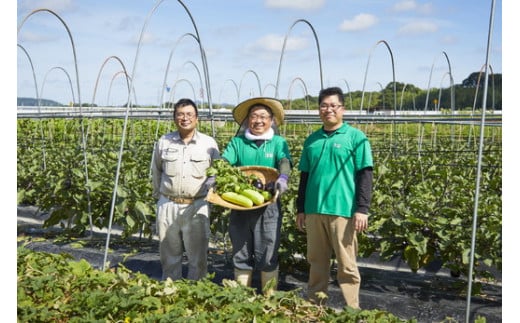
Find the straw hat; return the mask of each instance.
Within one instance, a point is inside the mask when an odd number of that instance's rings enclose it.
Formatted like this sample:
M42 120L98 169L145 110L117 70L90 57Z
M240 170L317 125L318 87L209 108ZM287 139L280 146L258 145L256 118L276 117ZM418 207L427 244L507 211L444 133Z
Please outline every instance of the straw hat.
M273 98L261 97L257 97L246 100L237 105L233 110L233 116L236 122L241 125L248 115L250 108L255 105L259 104L264 105L270 108L273 114L274 119L277 125L282 125L284 118L284 110L282 104L279 100Z

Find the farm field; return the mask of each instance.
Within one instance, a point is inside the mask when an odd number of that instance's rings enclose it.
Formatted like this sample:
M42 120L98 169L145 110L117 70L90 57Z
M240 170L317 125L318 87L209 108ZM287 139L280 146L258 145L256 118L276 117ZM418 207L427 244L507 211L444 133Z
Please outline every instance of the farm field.
M465 278L454 278L445 270L433 267L414 274L398 259L382 263L377 257L359 258L359 266L363 278L360 292L361 306L366 310L377 309L387 311L405 320L415 318L419 322L440 322L448 317L457 322L464 321L467 303L464 295L460 295L454 285ZM76 260L85 259L96 268L101 268L104 252L103 248L106 231L98 231L93 242L87 243L81 248L76 247L83 239L68 242L58 239L61 229L58 227L43 229L42 224L48 215L30 206L19 206L18 211L18 235L21 243L33 251L71 254ZM160 279L161 274L157 239L143 241L138 239L139 250L132 250L129 243L122 243L116 229L113 231L113 244L109 253L110 269L123 265L135 272L140 272L154 279ZM479 315L486 318L486 322L502 322L502 306L501 281L482 285L482 296L472 297L471 322ZM224 279L233 279L230 251L212 246L209 256L209 272L215 275L212 281L220 285ZM281 273L279 289L283 291L299 290L298 294L303 296L306 290L307 274L303 271ZM330 299L327 305L337 310L343 310L344 304L340 289L332 278L329 287ZM260 285L259 277L255 274L252 286L256 288ZM187 262L183 266L183 272L187 272Z
M494 286L495 300L501 303L502 227L502 128L496 125L485 127L481 164L478 160L480 125L468 123L437 123L426 120L412 123L395 123L390 120L358 123L353 119L348 122L366 132L371 142L374 155L374 191L368 232L360 236L360 262L368 264L376 258L378 263L399 264L416 282L416 292L435 304L435 294L428 294L428 286L418 287L429 279L424 273L434 268L452 282L450 286L463 296L469 271L477 166L481 167L477 216L473 294L478 297L484 294L488 286ZM153 237L155 212L149 177L151 152L157 136L171 130L173 125L170 121L130 120L124 133L121 119L18 119L17 153L18 204L32 206L49 215L41 228L46 229L59 225L68 236L85 237L93 228L106 229L111 222L121 229L121 238L125 240L137 234L145 239ZM281 197L284 208L283 239L281 247L282 270L290 276L306 271L304 237L294 226L295 201L299 174L294 166L288 192ZM318 126L314 124L293 123L285 125L279 130L288 140L296 167L304 138ZM228 210L215 206L212 211L213 246L226 251L229 245L226 233ZM217 127L216 139L221 149L236 132L236 125L222 121ZM370 281L382 274L366 265L366 280L373 290L367 292L365 300L375 297L378 283ZM199 130L212 133L209 122L201 122ZM390 276L397 277L403 273L393 269ZM120 170L116 190L114 178ZM116 197L112 215L112 196Z

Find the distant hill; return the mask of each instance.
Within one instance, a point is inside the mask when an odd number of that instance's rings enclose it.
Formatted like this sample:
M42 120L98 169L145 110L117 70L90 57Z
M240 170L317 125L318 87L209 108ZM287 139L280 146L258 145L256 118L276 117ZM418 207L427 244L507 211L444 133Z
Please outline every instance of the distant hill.
M38 106L38 100L34 98L17 97L17 105L20 106ZM43 106L66 106L63 104L52 100L44 99L40 99L40 105Z

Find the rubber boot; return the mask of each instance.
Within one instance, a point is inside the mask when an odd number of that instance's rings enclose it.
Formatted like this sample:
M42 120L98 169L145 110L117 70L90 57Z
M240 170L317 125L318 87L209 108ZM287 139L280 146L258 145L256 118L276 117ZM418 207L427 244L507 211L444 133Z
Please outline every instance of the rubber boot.
M276 270L268 272L261 271L261 282L262 290L264 294L266 297L270 297L274 292L277 288L278 282L278 269L276 269Z
M252 279L252 270L245 270L235 269L234 272L235 276L235 280L240 284L244 286L251 287Z

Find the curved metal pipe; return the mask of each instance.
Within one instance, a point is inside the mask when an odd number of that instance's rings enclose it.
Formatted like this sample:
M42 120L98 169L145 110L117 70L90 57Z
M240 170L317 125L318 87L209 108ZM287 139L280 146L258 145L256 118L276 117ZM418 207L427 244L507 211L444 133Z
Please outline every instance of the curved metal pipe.
M243 74L239 84L238 91L238 92L240 96L243 80L246 75L246 74L251 73L254 75L257 81L257 83L259 91L259 96L262 96L262 90L259 76L258 75L256 72L250 69Z
M180 0L177 1L182 5L189 17L193 25L197 38L199 46L203 67L206 84L208 103L208 107L210 115L211 125L213 137L217 134L215 133L213 117L212 102L211 89L209 75L209 70L205 51L202 45L202 42L194 19L186 5Z
M441 79L439 90L439 92L437 102L437 107L433 107L435 108L435 111L439 111L440 109L442 94L442 84L446 76L450 76L451 79L451 76L449 72L446 72Z
M110 237L116 198L121 165L128 118L129 107L131 106L130 93L128 94L127 106L122 134L120 149L118 159L113 193L110 213L109 224L103 264L103 270L105 269ZM213 134L215 137L213 122L213 116L211 98L211 92L210 88L209 75L205 53L203 49L195 22L189 10L181 0L176 0L180 3L187 13L192 22L194 28L196 32L196 39L198 43L204 68L206 84L208 96L208 103ZM159 0L149 12L142 27L137 46L132 73L130 78L131 84L130 88L133 89L133 83L135 80L135 73L143 37L145 31L150 19L153 14L164 0ZM164 90L164 86L161 91L162 93Z
M35 91L38 107L38 113L41 113L41 108L40 99L35 72L34 67L32 60L30 56L26 50L22 45L18 44L17 45L25 54L29 61L32 72L33 79L34 83Z
M111 233L113 218L115 207L115 202L117 198L117 190L118 186L123 153L125 138L126 140L126 132L128 121L128 117L129 111L131 104L131 94L129 91L127 99L127 104L124 121L119 151L118 156L118 160L116 168L116 172L110 210L108 227L107 232L107 237L105 247L104 257L102 267L102 269L104 272L107 261L108 252ZM135 73L141 46L143 36L147 25L152 15L158 7L163 0L160 0L152 9L148 14L142 27L139 39L137 46L132 73L130 79L130 88L133 88L133 83L135 79Z
M303 79L299 77L297 77L293 79L290 84L288 94L288 101L291 102L291 94L292 86L294 85L295 81L300 81L300 82L303 87L304 91L307 110L307 111L309 110L308 97L309 93L307 89L306 85Z
M162 107L164 102L163 103L164 95L164 91L166 87L167 81L167 77L169 72L170 66L174 51L176 50L176 48L180 42L184 37L191 36L198 44L199 40L196 35L195 35L191 33L185 33L178 38L171 50L168 59L163 80L163 82L161 90L161 94L160 98L159 107ZM157 134L156 137L157 139Z
M29 54L23 46L19 44L16 45L25 53L25 54L29 61L32 72L33 79L35 91L37 102L38 114L41 114L41 104L40 99L35 72L33 63L31 58ZM40 133L42 140L42 152L43 170L46 170L46 160L45 139L41 119L38 119L41 121L39 122L40 128Z
M346 79L342 79L346 85L346 89L347 88L350 100L350 109L353 110L353 101L351 92L349 84Z
M113 75L110 83L109 88L107 95L107 106L110 106L109 101L110 96L113 82L116 77L122 74L123 76L124 74L126 82L127 86L127 90L129 94L131 90L130 87L129 89L130 84L129 82L130 76L125 72L127 71L123 70L118 72L117 72ZM137 99L135 91L135 87L134 89L132 89L134 96L135 105L137 105Z
M454 82L452 76L451 64L448 56L446 52L444 50L443 52L436 56L432 64L429 77L427 89L427 93L425 101L424 111L427 111L430 89L431 79L435 63L438 57L442 54L444 55L447 61L449 72L450 77L451 99L451 107L452 113L454 112L455 108L455 101L454 86Z
M43 8L34 10L25 17L22 21L18 27L17 33L19 33L25 22L33 15L39 12L47 12L53 15L62 23L66 30L70 39L72 48L75 68L76 76L76 82L78 97L78 102L81 112L81 101L79 81L79 75L77 63L77 58L75 46L73 38L69 28L63 19L57 14L53 11L48 9Z
M466 322L469 323L471 310L472 285L473 283L473 273L475 253L476 235L477 227L480 185L482 161L483 156L484 136L485 128L486 106L488 82L489 69L487 68L489 65L490 46L493 27L495 4L495 0L492 0L490 12L486 57L485 65L486 67L485 71L484 90L482 101L482 112L480 130L480 135L477 168L476 175L477 173L474 197L475 195L473 210L472 235L470 254L470 262L468 272L467 306L466 311Z
M53 67L47 71L44 77L40 91L40 97L43 97L43 92L44 86L46 82L47 77L50 72L57 69L63 71L68 79L71 90L72 96L72 101L73 105L75 101L74 90L72 84L72 82L70 76L66 70L62 67L58 66L54 66L56 67Z
M81 95L79 80L79 76L77 60L76 50L73 37L70 30L68 26L65 22L58 14L51 10L44 8L34 10L27 15L22 21L18 27L17 34L18 34L26 21L33 15L40 12L47 12L51 14L59 20L65 28L69 37L71 44L73 55L75 69L79 111L81 116L82 112ZM82 142L81 144L82 148L84 163L85 181L88 209L88 215L91 225L91 230L92 228L92 220L90 206L90 184L88 174L88 160L86 150L86 135L84 127L83 118L81 118L80 121L81 126ZM92 230L91 231L91 237L92 235Z
M485 65L483 65L480 70L477 82L474 98L474 102L473 104L471 116L473 116L476 108L476 104L478 93L478 92L480 85L481 76L483 71L485 67ZM493 79L494 80L494 75L493 70L491 65L490 64L489 68L491 72ZM494 83L496 83L493 80L493 100L494 98ZM494 101L492 105L493 107L494 110Z
M269 83L265 85L262 92L264 96L266 92L266 90L268 87L272 87L273 88L275 92L275 97L276 95L276 85L272 84L273 83Z
M183 67L187 65L187 64L191 64L195 69L197 73L200 85L200 97L202 101L201 108L203 108L204 102L204 86L202 80L201 74L197 66L193 61L189 60L183 64ZM193 98L196 99L196 97Z
M370 52L367 64L364 78L362 94L360 108L360 112L363 111L363 106L365 89L367 76L371 58L373 52L376 47L381 43L385 44L385 45L388 50L390 54L392 66L393 83L394 93L394 117L395 115L397 103L396 87L395 74L395 65L394 61L393 54L390 47L386 41L384 40L380 40L373 46Z
M98 86L101 74L104 68L108 62L109 61L113 59L120 63L121 66L124 72L124 74L128 76L125 65L124 64L120 58L116 56L110 56L105 59L100 68L97 76L93 92L93 95L91 103L91 108L94 104ZM128 91L130 91L130 85L128 82L128 78L127 81Z
M323 78L321 56L320 48L318 38L316 33L311 23L304 19L298 19L291 25L285 36L282 48L279 65L276 84L275 89L275 98L279 98L279 89L280 77L282 65L283 57L285 50L286 45L288 36L294 26L299 23L302 22L309 26L314 36L316 44L318 55L319 66L320 74L320 81L321 89L323 89Z
M194 100L196 99L196 92L194 87L192 83L187 79L179 79L173 84L170 97L170 102L174 102L175 89L179 83L184 82L188 84L191 88Z
M236 96L236 104L237 106L240 101L239 100L239 91L238 86L234 80L232 79L227 79L224 83L224 84L229 81L230 82L234 85L235 92ZM224 87L224 85L223 85L220 92L219 98L219 102L220 104L222 103L221 99L222 91Z

